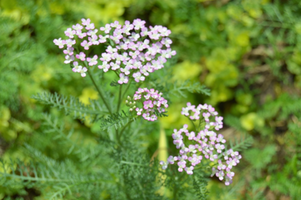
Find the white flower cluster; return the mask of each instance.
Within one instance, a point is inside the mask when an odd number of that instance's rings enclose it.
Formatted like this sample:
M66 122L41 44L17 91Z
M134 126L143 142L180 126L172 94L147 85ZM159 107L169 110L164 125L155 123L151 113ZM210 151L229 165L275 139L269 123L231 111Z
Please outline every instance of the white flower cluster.
M65 35L70 39L64 40L60 39L55 39L54 42L59 48L66 48L64 51L66 64L72 63L74 67L73 71L81 74L83 77L86 76L87 66L85 66L85 61L90 66L94 66L96 65L105 72L112 70L116 72L119 76L118 84L124 84L128 82L129 78L133 78L136 82L144 81L149 74L164 67L164 63L177 53L170 48L172 41L168 36L172 32L163 26L145 27L146 22L140 19L135 19L132 24L126 20L124 25L120 25L118 21L101 27L99 34L93 23L91 23L90 19L82 19L82 23L74 25L66 30ZM103 44L101 43L106 43L107 45L105 52L100 55L95 55L89 56L88 51L91 46ZM75 49L79 49L79 52L74 52Z

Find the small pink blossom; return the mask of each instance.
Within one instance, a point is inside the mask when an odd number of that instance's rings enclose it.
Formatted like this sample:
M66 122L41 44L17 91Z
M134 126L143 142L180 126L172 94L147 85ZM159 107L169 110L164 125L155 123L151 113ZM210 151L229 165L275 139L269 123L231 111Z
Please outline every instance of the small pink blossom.
M98 56L96 55L95 54L92 58L88 57L87 58L87 62L89 62L89 66L92 66L97 65L98 60L97 62Z
M126 76L122 73L120 73L119 77L120 75L120 79L118 81L119 84L127 83L128 81L128 76Z
M55 45L59 46L60 49L63 48L66 43L66 41L61 39L60 37L59 39L55 39L52 41L56 44Z
M81 52L78 54L76 54L76 58L82 61L85 61L85 57L86 57L85 53Z

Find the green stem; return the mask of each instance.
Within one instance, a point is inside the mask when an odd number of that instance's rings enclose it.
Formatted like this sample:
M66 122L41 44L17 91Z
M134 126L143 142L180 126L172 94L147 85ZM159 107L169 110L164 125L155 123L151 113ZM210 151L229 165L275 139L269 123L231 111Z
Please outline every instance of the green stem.
M122 94L122 85L120 85L119 92L119 97L118 102L117 113L119 112L122 100L123 100L126 93L130 86L132 79L127 85L127 86L124 92ZM130 125L133 120L132 118L122 129L119 133L119 130L116 129L116 138L119 145L122 146L121 143L121 136L123 132L128 125Z
M122 97L122 83L119 88L119 93L118 100L117 111L117 115L120 109Z
M133 118L121 129L120 133L118 129L116 129L116 138L119 145L122 146L121 139L120 141L122 134L126 128L127 127L133 122L135 118Z
M119 88L118 102L117 109L117 114L118 114L120 109L122 96L122 83ZM116 133L114 134L116 134L116 138L119 145L122 146L120 138L119 131L120 130L116 129Z
M126 128L128 126L133 122L135 118L132 118L122 129L119 136L120 138L123 132Z
M193 121L188 117L187 118L189 119L193 126L195 131L197 132L197 129Z
M132 80L131 79L129 83L128 83L126 88L123 94L122 95L122 100L123 100L125 95L129 88L131 84Z
M110 114L112 114L111 108L109 106L103 95L102 91L100 89L97 85L94 79L92 74L91 74L90 70L87 70L88 74L89 75L91 79L93 84L98 92L101 98L104 103Z
M122 145L120 138L119 132L117 128L115 133L116 135L117 142L121 147Z

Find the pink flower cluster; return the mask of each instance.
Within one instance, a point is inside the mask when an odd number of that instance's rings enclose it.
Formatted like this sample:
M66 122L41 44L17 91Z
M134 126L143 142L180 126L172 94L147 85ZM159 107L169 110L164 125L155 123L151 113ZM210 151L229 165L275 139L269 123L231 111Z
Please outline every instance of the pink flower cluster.
M215 128L215 130L220 130L223 126L223 117L217 116L218 114L212 106L210 105L205 104L203 105L200 104L196 107L189 102L187 103L187 107L183 107L182 110L181 114L189 118L194 121L195 120L199 120L201 112L202 112L202 116L206 122L205 129L209 130L211 128ZM215 121L210 120L208 119L212 117L214 117Z
M55 39L54 42L59 48L66 48L63 52L66 54L65 59L66 64L77 62L87 62L89 66L97 66L105 72L112 70L116 72L119 76L118 84L126 84L131 76L136 82L144 81L146 76L155 71L164 67L164 63L170 58L177 53L170 48L172 41L168 36L172 32L163 26L145 27L146 22L140 19L135 19L132 24L126 20L124 25L120 25L118 21L104 26L100 28L100 34L97 34L98 32L93 23L91 23L90 19L82 19L82 23L74 25L66 30L65 35L70 39L64 40L60 39ZM87 52L91 46L101 44L106 42L107 46L105 52L100 55L96 55L88 56ZM85 76L85 72L88 69L78 65L79 67L73 72L79 72L83 76ZM74 53L74 49L79 49L79 52Z
M160 93L156 90L155 89L139 88L135 93L133 97L133 102L132 100L131 102L132 98L128 97L128 100L126 102L129 107L130 107L130 111L134 111L135 109L137 116L141 115L144 119L149 121L153 121L157 120L157 116L156 113L161 113L165 112L165 108L167 108L168 107L167 100L162 97L161 98L162 93ZM139 102L141 102L141 106L136 105Z
M232 181L234 174L231 170L233 166L236 166L241 158L241 155L237 152L230 149L225 152L225 145L226 141L223 136L223 135L215 133L214 130L218 130L222 128L223 124L222 123L223 118L217 116L218 114L212 106L206 104L195 106L187 102L187 107L182 108L182 114L193 120L199 120L201 115L205 120L205 128L197 133L188 131L188 125L185 124L180 130L174 129L174 133L172 134L173 142L179 150L179 156L169 156L167 162L161 161L162 169L166 169L169 164L177 163L179 172L185 170L187 174L193 174L194 167L204 159L210 160L215 163L215 167L212 168L212 176L215 175L221 180L225 180L225 185L229 185ZM184 137L188 138L189 144L185 145L184 142L185 141ZM215 121L209 120L214 117Z

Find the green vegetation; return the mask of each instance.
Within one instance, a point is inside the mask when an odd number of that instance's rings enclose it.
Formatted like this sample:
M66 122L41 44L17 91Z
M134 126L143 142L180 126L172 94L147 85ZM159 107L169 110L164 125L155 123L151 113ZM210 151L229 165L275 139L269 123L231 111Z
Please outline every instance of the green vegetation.
M286 199L297 200L301 195L301 23L301 2L297 0L232 0L152 0L92 0L88 1L70 0L0 0L0 199L182 199L205 199L208 191L208 199L216 200L251 199ZM168 117L161 118L159 122L150 125L146 122L132 123L135 131L123 137L127 149L123 152L118 151L111 134L115 126L122 127L129 122L122 112L109 115L90 79L81 77L71 71L70 67L64 63L64 57L60 50L53 44L53 39L62 37L64 31L73 24L79 23L82 18L90 18L99 27L116 20L122 22L139 18L146 20L149 25L164 25L171 30L172 48L177 51L177 58L170 60L167 66L153 76L149 86L161 91L171 103L168 110ZM165 133L169 154L173 149L171 135L174 128L178 128L187 121L179 115L186 102L211 104L216 107L226 124L221 132L232 145L242 150L242 161L236 166L234 181L229 187L214 178L210 178L207 173L197 173L190 176L173 177L173 172L167 170L166 186L160 185L160 178L156 176L160 171L157 167L157 157L167 156L160 150L160 143ZM111 97L110 106L114 103L114 83L103 79L100 72L97 76L103 90L110 91L106 95ZM147 156L140 152L148 152Z

